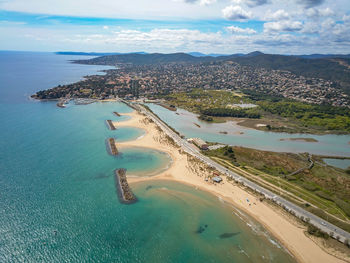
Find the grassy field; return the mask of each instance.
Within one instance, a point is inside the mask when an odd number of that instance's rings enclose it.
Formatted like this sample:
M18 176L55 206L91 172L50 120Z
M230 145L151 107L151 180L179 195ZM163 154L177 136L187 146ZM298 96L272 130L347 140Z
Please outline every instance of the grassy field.
M344 170L325 165L320 160L316 161L313 168L292 176L289 174L303 167L307 167L309 164L306 154L279 153L252 149L243 147L226 147L221 149L206 151L205 154L229 169L263 186L325 219L349 231L350 231L350 176Z

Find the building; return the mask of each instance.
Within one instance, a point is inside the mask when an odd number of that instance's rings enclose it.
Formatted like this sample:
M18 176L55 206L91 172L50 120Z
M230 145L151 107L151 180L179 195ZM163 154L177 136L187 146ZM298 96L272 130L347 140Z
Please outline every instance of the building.
M203 150L208 150L209 145L203 140L199 138L193 138L192 140L194 144L198 147Z
M212 180L217 183L220 183L222 180L223 179L219 176L215 176L217 177L213 177Z

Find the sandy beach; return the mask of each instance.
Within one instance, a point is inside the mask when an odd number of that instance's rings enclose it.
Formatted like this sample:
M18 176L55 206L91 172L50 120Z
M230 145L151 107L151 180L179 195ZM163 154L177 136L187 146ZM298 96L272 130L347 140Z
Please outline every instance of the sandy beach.
M157 175L150 177L131 177L128 179L130 184L146 180L156 180L160 179L173 180L190 185L209 192L221 198L250 215L263 225L267 229L291 252L298 262L321 262L334 263L346 262L328 253L311 239L305 235L306 228L290 216L269 204L265 202L260 202L257 197L251 194L236 184L228 181L224 178L223 182L219 184L214 184L208 181L205 181L205 177L214 172L207 169L206 165L199 162L195 159L182 152L181 148L172 145L166 137L153 122L151 122L144 116L135 111L124 115L128 115L132 117L131 119L119 122L114 120L115 127L130 126L144 129L146 134L136 140L124 142L115 141L118 150L126 147L135 146L153 148L168 153L171 157L173 161L169 169Z

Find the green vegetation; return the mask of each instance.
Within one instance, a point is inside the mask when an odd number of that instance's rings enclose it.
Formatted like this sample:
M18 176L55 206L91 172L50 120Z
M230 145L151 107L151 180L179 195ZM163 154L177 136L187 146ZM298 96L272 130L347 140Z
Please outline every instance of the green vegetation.
M348 58L338 58L336 59L332 58L326 59L328 58L307 59L294 56L273 55L265 54L260 54L256 56L249 56L233 58L231 60L236 62L243 66L249 66L274 70L286 70L291 72L294 74L312 78L320 78L340 83L339 87L349 94L350 92L350 75L347 68L344 64L350 65Z
M103 56L87 60L77 60L74 62L83 64L104 65L109 65L113 66L121 63L138 65L168 63L191 63L212 61L217 59L210 57L195 57L185 53L181 53L163 54L159 53L147 54L131 53L129 54L125 54L111 55Z
M251 100L243 98L239 96L235 92L220 90L210 90L194 89L189 92L182 92L169 94L163 97L170 103L178 107L183 108L192 112L199 113L205 109L220 108L224 108L231 104L238 103L242 100L246 102L251 102Z
M303 207L309 211L334 224L350 232L350 177L344 170L325 165L321 163L321 158L315 157L315 164L313 168L292 176L289 174L303 167L307 167L309 163L307 159L307 154L298 154L263 151L241 147L225 147L214 150L207 151L204 153L226 167L271 190L281 195L287 199Z
M194 89L190 92L173 93L160 97L165 99L170 103L184 109L200 114L200 119L213 122L220 122L220 117L232 117L241 118L260 119L259 122L248 125L248 127L256 127L255 125L261 122L266 123L266 127L262 127L259 129L281 132L286 132L323 133L329 131L336 133L350 133L350 109L345 107L338 107L327 105L318 105L299 102L279 97L273 97L270 95L262 94L244 90L245 96L237 96L236 92L220 90L208 90ZM244 109L231 106L242 102L245 103L252 103L258 105L259 107Z
M292 101L284 100L276 102L266 101L260 101L256 103L265 111L285 118L289 118L300 123L302 125L307 127L310 126L314 126L323 127L328 130L334 130L350 132L350 109L343 107L337 107L326 105L315 105Z
M321 237L327 239L329 238L329 235L323 231L310 224L308 224L307 232L312 235L316 236L317 237Z
M246 109L228 108L212 108L208 109L205 109L201 111L202 116L203 115L221 117L228 117L247 118L259 118L262 116L258 113L253 112L249 109L245 110Z

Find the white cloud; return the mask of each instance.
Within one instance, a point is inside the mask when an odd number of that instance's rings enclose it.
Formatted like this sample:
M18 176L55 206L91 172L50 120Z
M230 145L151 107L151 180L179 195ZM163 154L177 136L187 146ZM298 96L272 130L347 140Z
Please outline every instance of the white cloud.
M274 12L271 12L271 10L268 10L266 14L264 19L267 20L286 20L290 19L290 15L285 10L281 9L278 10Z
M313 7L316 6L320 5L326 0L297 0L297 3L307 8Z
M0 2L0 10L32 13L37 14L71 16L94 17L112 18L147 19L160 20L170 18L189 18L193 19L200 18L212 18L213 14L219 17L224 4L215 4L217 0L201 0L191 1L199 4L188 4L183 0L179 1L167 0L104 0L53 0L9 0L11 1ZM210 9L208 6L210 3Z
M209 5L213 4L217 2L216 0L200 0L200 4L203 5Z
M299 31L302 29L303 25L300 21L279 21L277 22L270 22L264 23L264 32L271 33L286 32L290 32Z
M270 0L232 0L231 2L235 4L245 4L250 7L254 7L264 5L270 2L268 1Z
M320 27L319 23L313 22L307 22L303 25L303 29L301 31L302 33L309 34L315 34L319 33L320 29Z
M213 4L217 2L217 0L180 0L180 1L178 0L174 2L183 2L192 4L199 3L201 5L206 6L204 5L209 5Z
M233 26L229 26L225 28L227 29L226 30L231 33L246 34L254 34L258 33L253 29L249 28L244 28Z
M331 9L327 7L328 8L322 9L310 8L305 11L305 14L309 17L315 18L322 17L334 16L335 14L335 12Z
M225 7L222 11L223 17L229 20L246 20L252 18L252 12L248 11L246 11L239 6L232 6L232 5Z
M105 50L127 52L144 50L150 52L199 51L235 53L239 51L245 51L260 50L273 53L286 52L282 47L288 46L288 52L304 53L310 52L345 53L350 52L350 11L349 0L193 0L152 0L152 4L147 0L125 0L5 0L0 0L0 10L40 14L44 15L35 22L35 27L31 21L25 23L14 21L0 21L0 49L20 49L45 50L49 49L60 50L62 46L72 50L92 50L101 51ZM81 19L68 19L72 17L96 17L120 19L124 18L133 20L130 24L120 23L116 27L116 21L108 20L96 23L80 23ZM255 29L256 22L249 19L265 22L263 32ZM227 28L227 22L217 19L223 17L229 20L240 21L245 23L235 23ZM64 19L50 18L51 15L69 17ZM132 19L145 20L151 20L139 23ZM287 32L299 32L291 35ZM203 23L207 23L208 28L204 27Z

